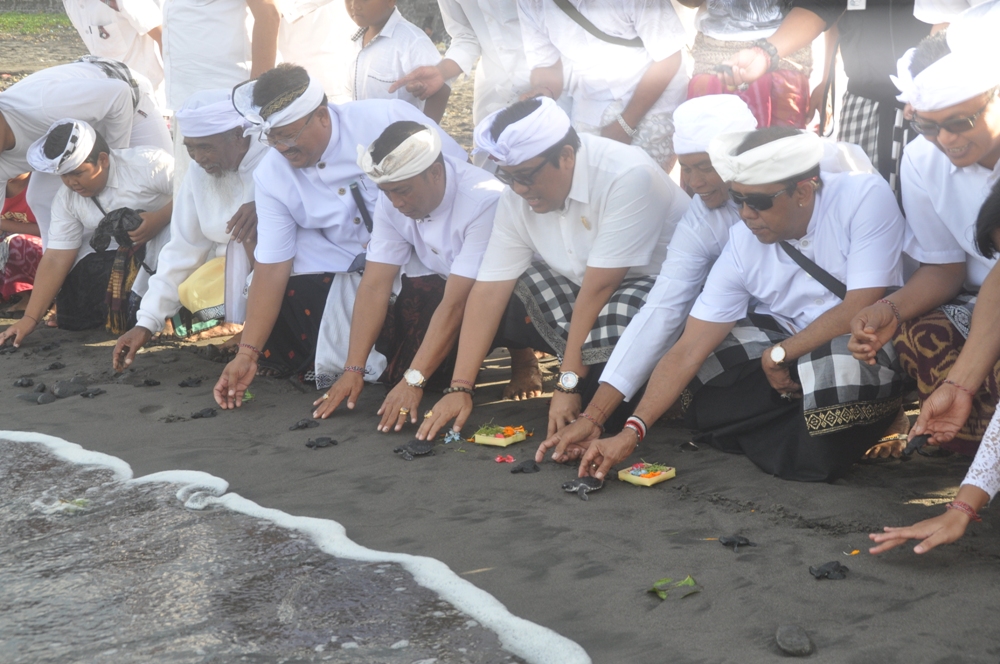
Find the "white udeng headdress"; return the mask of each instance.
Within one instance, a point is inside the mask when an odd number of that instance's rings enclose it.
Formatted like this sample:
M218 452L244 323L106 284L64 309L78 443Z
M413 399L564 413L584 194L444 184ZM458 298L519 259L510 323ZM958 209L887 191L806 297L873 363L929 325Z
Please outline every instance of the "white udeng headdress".
M430 167L441 153L442 143L438 130L426 125L424 129L411 135L391 152L384 156L378 164L374 163L371 152L374 145L367 147L358 145L358 165L375 184L397 182L417 176Z
M247 122L235 109L232 100L232 91L224 89L203 90L192 94L175 114L182 137L198 138L219 134L235 128L244 128Z
M901 93L896 99L908 104L918 111L931 112L954 106L985 92L1000 84L1000 50L997 46L1000 33L1000 2L990 2L964 11L947 29L947 43L951 52L932 64L915 76L910 74L910 64L916 49L910 48L897 63L897 76L890 78Z
M479 123L475 130L475 149L472 153L486 152L501 166L514 166L525 162L537 156L563 139L571 126L570 119L562 109L550 97L541 97L539 107L529 115L507 126L496 140L493 140L491 131L494 120L504 109L492 113Z
M36 171L53 174L62 175L77 169L83 164L92 151L96 141L96 131L87 122L71 119L62 119L51 125L46 133L29 147L26 155L29 165ZM45 155L44 146L49 135L56 127L65 124L69 124L73 126L71 134L63 151L60 155L54 158L50 158Z
M757 128L757 122L746 103L736 95L726 94L700 96L686 101L676 108L673 114L674 133L673 138L674 153L680 155L707 152L710 143L715 137L725 133L752 131Z
M735 151L751 132L736 132L720 135L711 141L708 151L714 168L723 181L732 182L748 185L760 185L780 182L808 171L819 165L824 156L823 142L815 133L801 132L795 135L775 140L737 155Z
M280 100L273 100L263 107L255 106L253 102L253 91L257 81L250 81L236 87L233 91L233 105L238 113L246 119L252 126L245 131L245 136L255 130L259 130L263 135L267 136L272 128L289 124L304 117L317 108L321 103L325 93L321 85L310 77L307 87L287 105L269 114L266 119L261 114L271 105L279 105Z

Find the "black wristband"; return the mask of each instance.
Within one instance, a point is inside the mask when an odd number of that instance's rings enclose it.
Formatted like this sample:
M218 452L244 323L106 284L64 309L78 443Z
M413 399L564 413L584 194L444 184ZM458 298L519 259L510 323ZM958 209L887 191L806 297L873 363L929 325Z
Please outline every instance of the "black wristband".
M471 398L475 396L475 391L471 388L460 386L452 386L443 390L443 394L447 395L448 394L455 393L459 392L468 394Z
M768 72L772 72L777 69L781 58L778 53L776 46L765 39L760 39L753 42L753 46L765 52L770 58L770 64L768 68Z

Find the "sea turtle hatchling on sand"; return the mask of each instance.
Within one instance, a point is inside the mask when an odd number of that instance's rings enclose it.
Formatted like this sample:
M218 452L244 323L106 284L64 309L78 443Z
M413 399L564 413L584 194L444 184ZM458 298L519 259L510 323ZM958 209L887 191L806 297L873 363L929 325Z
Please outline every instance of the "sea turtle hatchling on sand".
M406 461L412 460L417 456L423 456L433 454L434 441L414 439L402 446L395 448L393 451L401 456Z
M604 484L603 480L598 479L587 475L586 477L573 479L562 484L563 490L569 493L576 493L583 500L589 500L588 495L589 492L596 491L602 488Z

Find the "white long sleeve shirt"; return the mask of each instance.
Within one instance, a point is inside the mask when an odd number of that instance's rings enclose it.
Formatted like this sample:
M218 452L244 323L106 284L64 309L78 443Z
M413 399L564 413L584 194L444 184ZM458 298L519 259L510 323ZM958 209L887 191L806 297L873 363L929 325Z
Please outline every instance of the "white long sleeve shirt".
M174 203L172 215L170 240L160 252L156 274L150 278L148 291L143 298L137 317L137 324L155 333L162 329L166 319L176 314L181 305L177 289L191 274L209 260L225 255L230 239L225 227L241 205L254 201L253 173L268 151L268 147L256 140L251 140L249 149L236 172L236 187L222 195L213 184L213 177L194 162L189 166Z

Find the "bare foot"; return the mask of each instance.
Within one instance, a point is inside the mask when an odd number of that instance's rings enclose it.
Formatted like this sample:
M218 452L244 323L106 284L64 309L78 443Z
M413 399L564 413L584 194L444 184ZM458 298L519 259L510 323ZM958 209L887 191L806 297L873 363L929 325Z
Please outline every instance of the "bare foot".
M233 335L241 333L243 328L243 324L229 323L223 323L188 337L184 341L196 341ZM227 341L224 345L228 345Z
M231 338L224 342L220 347L224 349L233 347L238 346L241 341L242 337L242 329L234 334Z
M522 400L542 396L542 378L537 359L533 350L529 349L510 349L510 353L512 362L511 379L504 389L503 394L504 399Z
M901 407L896 417L877 444L872 447L865 453L864 458L870 459L891 457L896 458L900 457L907 444L907 435L910 429L910 425L904 409Z

